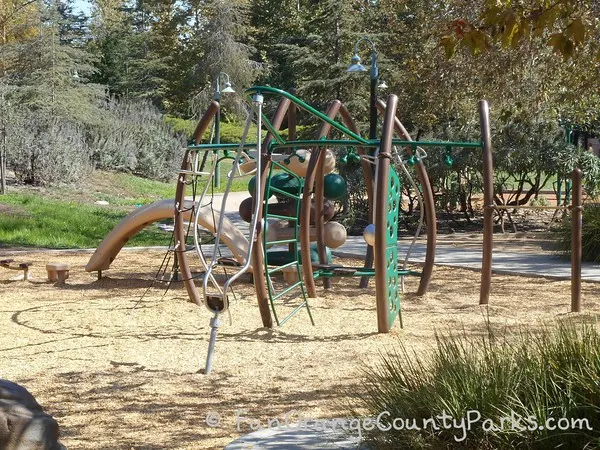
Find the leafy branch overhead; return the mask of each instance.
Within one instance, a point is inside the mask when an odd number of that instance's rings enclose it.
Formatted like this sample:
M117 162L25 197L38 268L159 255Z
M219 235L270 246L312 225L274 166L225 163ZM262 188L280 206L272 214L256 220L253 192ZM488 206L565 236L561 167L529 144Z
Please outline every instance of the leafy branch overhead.
M440 40L440 44L445 50L447 57L452 57L459 48L468 49L473 55L480 54L498 44L505 48L515 48L527 41L542 40L555 52L568 60L587 45L596 59L600 61L600 50L597 39L600 19L600 3L595 0L533 0L525 7L522 2L510 0L489 1L473 21L463 17L449 22L447 31Z

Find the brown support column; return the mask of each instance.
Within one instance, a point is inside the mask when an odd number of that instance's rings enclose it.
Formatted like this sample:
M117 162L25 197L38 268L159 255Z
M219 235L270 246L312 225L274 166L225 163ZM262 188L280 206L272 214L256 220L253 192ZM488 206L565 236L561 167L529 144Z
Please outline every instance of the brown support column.
M427 239L425 259L417 295L422 296L427 292L433 271L435 259L437 240L437 222L433 192L428 174L425 166L423 162L419 162L416 167L417 174L422 189L422 193L425 210ZM395 130L405 141L413 141L411 137L399 119L396 117L394 123ZM382 101L378 101L377 107L381 113L385 112L386 106ZM406 148L408 154L412 156L412 149L409 147Z
M185 195L186 189L187 175L182 173L177 176L177 182L174 209L174 243L175 248L174 253L176 261L175 262L179 267L187 293L191 301L199 305L203 305L203 299L201 299L193 280L189 264L186 253L186 233L184 223ZM201 142L202 136L219 109L219 102L213 101L202 117L197 126L193 136L194 141L197 145ZM190 170L192 165L190 160L193 153L186 149L181 166L181 170Z
M374 198L373 194L374 188L374 182L372 168L371 164L364 159L361 158L361 164L363 171L367 193L368 201L368 220L369 224L373 224L373 206ZM342 119L348 128L357 134L361 134L360 133L355 123L346 106L342 105L340 112ZM369 245L367 245L367 252L365 256L364 268L371 268L373 265L373 248ZM359 288L366 288L368 285L369 277L361 277ZM365 155L369 152L363 147L357 147L357 153L360 155Z
M481 100L479 103L479 109L481 132L483 148L483 195L484 199L483 212L484 216L483 221L483 236L482 269L480 295L479 305L487 305L489 301L491 283L492 267L493 238L493 214L494 210L493 197L493 160L491 142L491 133L489 113L489 107L487 101Z
M194 132L193 137L195 144L200 144L202 140L203 135L211 121L216 115L220 108L218 101L212 101L205 113L199 122Z
M318 255L320 264L327 264L327 255L325 242L324 225L324 176L324 167L326 156L326 151L322 150L319 154L317 162L315 183L314 187L315 217L315 230ZM342 104L339 100L334 100L329 106L327 112L327 116L332 119L336 117ZM318 134L317 139L326 138L331 130L331 125L324 121ZM332 287L332 280L329 278L323 278L323 285L326 290Z
M257 232L255 238L251 257L252 261L254 281L258 304L264 328L265 327L272 328L273 324L269 303L269 299L264 271L264 249L262 235L264 228L259 220L257 223ZM263 218L264 212L263 204L268 172L270 161L269 144L273 140L273 136L269 133L265 139L260 150L262 153L261 167L256 168L261 171L261 181L260 185L256 184L254 196L254 202L258 201L260 203L258 212L258 216ZM271 123L275 129L280 129L291 101L286 98L282 98L279 103L273 119Z
M316 175L323 172L324 160L325 153L321 147L315 147L311 153L307 170L300 209L300 225L299 236L301 248L302 265L304 281L307 294L310 298L316 298L316 286L314 280L314 274L310 260L310 221L311 199L314 193L315 200L314 215L315 229L320 263L326 263L326 256L323 233L323 207L324 203L323 190L323 178ZM335 100L330 104L326 113L328 117L333 118L337 115L341 105L340 100ZM327 135L331 126L327 123L323 123L318 135L319 137Z
M388 201L388 181L390 169L392 142L394 130L394 122L398 100L397 96L392 94L388 96L377 165L377 191L375 197L375 234L374 257L375 279L377 311L378 333L389 333L387 291L387 270L386 249L388 232L385 227Z
M582 249L582 174L581 169L577 168L572 173L572 231L571 254L571 312L581 312L582 307L581 290L581 271Z
M374 198L373 192L374 190L374 181L370 163L361 158L361 166L363 170L368 197L369 211L368 220L372 223L373 204ZM349 111L346 106L342 103L339 113L343 121L347 127L349 129L359 135L360 133ZM368 153L364 147L357 147L357 153L360 155L364 155Z

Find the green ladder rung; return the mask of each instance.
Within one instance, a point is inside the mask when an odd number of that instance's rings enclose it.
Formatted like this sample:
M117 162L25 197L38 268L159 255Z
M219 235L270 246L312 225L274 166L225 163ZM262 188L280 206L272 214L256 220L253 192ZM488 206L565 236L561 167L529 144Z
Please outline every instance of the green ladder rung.
M283 239L285 240L272 241L268 241L267 240L266 245L276 245L288 243L293 243L297 242L297 239Z
M300 280L289 286L281 292L278 294L277 294L272 297L272 301L274 301L279 298L288 293L294 289L298 287L302 284L302 280Z
M367 268L359 268L354 272L350 273L350 272L345 273L342 271L337 271L334 269L327 269L321 268L314 272L315 276L313 277L316 279L320 278L349 277L362 277L364 276L369 277L375 275L375 270ZM397 272L399 276L403 276L407 275L412 276L421 276L421 272L400 269Z
M421 276L422 274L421 272L408 270L398 270L398 275L404 275L417 276Z
M285 216L273 214L269 214L267 211L267 218L271 219L272 218L273 218L290 221L297 221L298 219L297 217L293 216Z
M291 318L301 309L306 306L308 310L308 304L306 300L305 300L284 318L280 321L278 321L278 325L281 326L283 325ZM311 319L312 321L312 316Z
M299 200L300 199L300 195L295 195L272 186L269 187L269 192L274 192L278 193L283 196Z
M292 261L288 263L281 266L276 267L272 269L269 269L268 272L269 275L273 273L277 272L284 269L285 268L290 267L296 265L296 261Z

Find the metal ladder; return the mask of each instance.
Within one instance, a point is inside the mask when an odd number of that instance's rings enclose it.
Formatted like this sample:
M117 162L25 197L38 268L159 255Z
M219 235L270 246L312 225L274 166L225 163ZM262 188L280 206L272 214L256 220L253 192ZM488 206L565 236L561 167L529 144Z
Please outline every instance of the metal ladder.
M263 233L264 253L264 267L270 304L277 325L281 326L297 313L301 309L305 307L313 326L314 322L307 299L299 259L299 219L301 195L304 185L304 179L289 170L279 162L272 161L270 166L269 177L270 180L274 170L279 169L293 178L297 182L298 188L297 195L272 186L271 183L267 182L266 193L263 199L266 223L268 224L270 219L284 220L289 222L294 231L292 238L269 241L267 233ZM281 197L290 199L295 202L295 214L288 216L276 214L269 214L269 205L268 200L273 192ZM297 289L301 291L302 301L291 312L281 319L277 313L276 301ZM280 292L276 292L276 283L272 276L276 273L281 272L287 268L293 268L299 280L284 288ZM270 263L268 259L275 259L269 257L268 246L287 244L290 257L289 262ZM311 264L311 261L306 261L305 264Z

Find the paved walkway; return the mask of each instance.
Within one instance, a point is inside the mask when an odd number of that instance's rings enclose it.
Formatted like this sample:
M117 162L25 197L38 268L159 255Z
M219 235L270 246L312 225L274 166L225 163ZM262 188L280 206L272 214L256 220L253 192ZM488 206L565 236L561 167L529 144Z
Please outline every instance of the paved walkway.
M570 279L571 275L570 259L547 253L523 253L499 251L493 251L493 273L548 277L562 279ZM435 260L436 264L477 270L481 270L481 262L482 256L481 249L469 249L438 243ZM362 236L349 236L345 244L339 248L333 251L334 255L360 258L364 257L366 250L366 244ZM239 218L238 209L240 203L250 195L246 192L235 192L229 194L226 215L241 229L246 232L248 225ZM587 281L600 282L600 264L582 263L582 280ZM425 258L425 244L417 243L414 247L409 259L410 263L423 263ZM410 239L399 241L399 257L404 258L410 243ZM213 203L216 210L220 209L222 194L215 194Z
M324 430L311 429L307 427L303 428L290 425L289 427L273 428L261 430L243 436L226 446L224 450L334 450L358 450L365 447L360 446L360 439L356 436L339 431L325 428Z
M563 279L570 279L571 275L570 259L547 253L532 254L528 253L506 252L494 251L492 261L493 272L497 273L547 277ZM446 245L437 245L435 263L441 265L481 270L482 250L468 249ZM334 255L354 257L362 257L366 250L366 244L363 238L359 236L350 236L344 245L334 251ZM600 282L600 264L596 264L584 262L582 266L582 280ZM416 243L409 258L410 263L423 263L425 258L425 245ZM399 241L399 257L404 258L410 242Z

